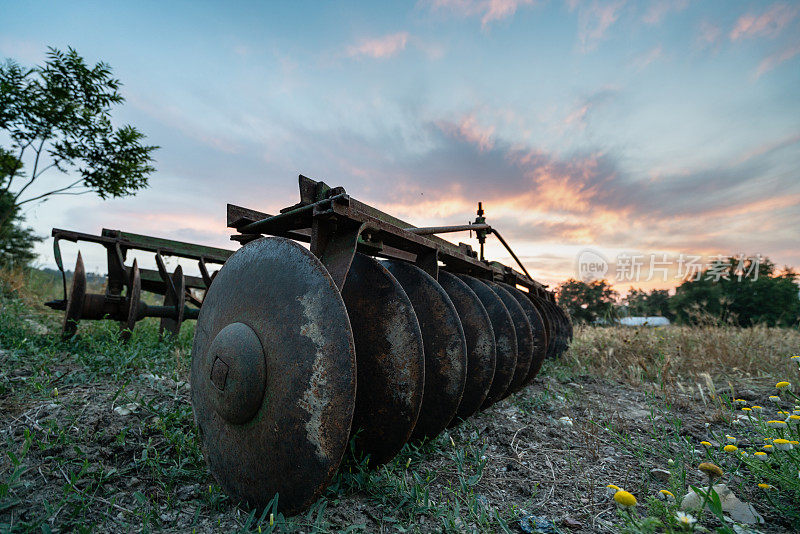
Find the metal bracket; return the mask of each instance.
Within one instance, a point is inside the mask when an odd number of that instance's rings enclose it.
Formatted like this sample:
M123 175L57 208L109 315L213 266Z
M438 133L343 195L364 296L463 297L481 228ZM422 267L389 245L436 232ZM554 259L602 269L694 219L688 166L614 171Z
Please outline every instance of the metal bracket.
M310 251L322 261L340 291L343 287L356 250L359 236L367 224L344 219L338 219L322 215L315 215L312 221Z
M420 268L432 276L434 279L438 280L438 249L433 249L427 252L417 254L415 262L416 266Z

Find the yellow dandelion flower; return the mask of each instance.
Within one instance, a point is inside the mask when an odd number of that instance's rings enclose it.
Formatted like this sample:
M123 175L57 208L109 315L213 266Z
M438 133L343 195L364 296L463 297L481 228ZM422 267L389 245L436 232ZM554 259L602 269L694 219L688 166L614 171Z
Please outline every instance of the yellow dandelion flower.
M787 381L781 381L777 383L775 387L778 389L788 389L791 387L791 383Z
M753 457L759 460L764 461L768 460L769 457L766 452L760 451L754 453Z
M759 482L758 487L764 490L770 490L774 489L774 486L764 483L760 483Z
M659 491L657 495L659 499L664 500L671 503L674 503L676 499L675 498L674 494L667 490L663 489Z
M732 436L726 435L726 440L730 443L736 443L736 438Z
M758 413L759 413L763 412L763 407L754 405L753 407L752 405L752 410Z
M791 360L800 360L800 355L795 355L790 357Z
M632 494L628 492L623 490L618 490L614 495L614 499L620 507L627 508L631 507L636 506L637 502L636 498Z
M701 444L707 448L709 448L713 446L710 442L706 441L702 441Z
M739 448L734 445L730 444L728 444L724 446L723 451L731 453L737 451L738 449Z
M610 484L606 486L607 495L612 496L617 492L621 489L617 486L612 484Z
M781 400L779 396L775 395L771 395L773 396L769 396L769 400L776 403L780 403Z
M787 428L788 424L784 421L776 420L772 420L767 422L767 425L772 428L783 428L781 429Z
M740 409L742 409L742 411L747 412L751 412L752 410L752 409L748 407L744 407Z
M781 438L777 439L774 439L773 442L774 447L778 450L784 451L788 451L793 449L792 443L788 440Z
M718 478L722 477L724 473L721 468L714 464L709 462L704 462L698 465L698 469L707 475L711 478Z
M743 399L734 399L734 401L733 402L737 404L742 405L747 403L747 401Z
M788 423L794 425L800 424L800 415L797 415L793 414L788 417L787 422Z
M800 441L794 440L790 440L790 442L792 445L796 445L800 444Z
M744 450L740 450L742 451L739 451L741 456L744 457L748 457L749 455L747 451Z
M791 413L787 411L779 411L776 413L780 416L787 416Z
M763 448L765 450L768 452L772 452L774 447L770 444L766 444L768 445L764 445Z

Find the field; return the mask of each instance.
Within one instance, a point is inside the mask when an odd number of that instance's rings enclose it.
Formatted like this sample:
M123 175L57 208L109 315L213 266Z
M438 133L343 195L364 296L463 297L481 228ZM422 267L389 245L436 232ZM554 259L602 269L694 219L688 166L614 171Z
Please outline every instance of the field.
M769 471L751 464L754 451L761 449L762 424L742 421L741 407L759 406L772 413L778 409L770 398L779 379L798 383L798 365L789 356L800 352L800 333L796 330L758 328L744 329L715 325L656 329L578 328L571 349L558 361L548 361L534 384L427 443L408 447L390 464L371 470L363 459L348 457L324 497L302 516L286 518L275 507L259 513L239 509L221 491L207 471L193 428L188 379L193 324L186 323L177 341L159 341L155 323L140 323L128 345L116 340L116 323L82 323L77 338L63 342L58 335L60 317L39 305L43 293L52 298L55 286L29 274L3 275L0 308L0 531L130 531L375 532L578 532L657 531L681 529L674 518L678 506L655 498L661 488L681 499L693 486L704 487L705 477L696 466L711 459L725 471L721 480L743 503L750 503L766 522L752 527L761 532L788 532L800 527L800 487L797 470L784 477L798 451L787 451L785 461L774 454ZM700 521L695 527L747 533L746 527L722 524L728 514L716 514L692 512ZM637 496L638 506L622 511L607 494L607 484L614 484ZM738 454L722 453L726 433L737 438ZM782 407L792 410L794 402L782 391ZM761 481L774 489L758 488ZM746 406L732 402L744 398Z

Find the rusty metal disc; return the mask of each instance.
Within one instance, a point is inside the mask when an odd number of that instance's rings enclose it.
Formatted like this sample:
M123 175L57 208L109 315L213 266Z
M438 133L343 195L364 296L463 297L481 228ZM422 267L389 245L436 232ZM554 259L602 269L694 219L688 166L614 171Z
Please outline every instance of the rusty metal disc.
M533 334L533 355L528 373L522 384L527 385L538 373L540 369L546 353L546 342L547 340L541 315L527 295L517 288L505 283L499 284L510 293L519 303L522 307L530 323Z
M78 323L81 319L87 284L84 264L79 250L67 301L66 306L62 332L63 337L68 338L74 336L77 330Z
M549 347L551 357L557 357L561 353L562 339L562 324L560 315L554 304L546 298L542 298L543 302L549 313L551 318L553 330L553 335L551 347Z
M141 298L141 280L140 271L136 260L135 259L130 270L127 288L127 293L123 307L125 319L120 324L120 337L125 341L129 340L138 318L138 311Z
M555 319L552 314L552 311L543 298L537 295L531 295L531 300L537 308L542 316L545 326L547 334L546 357L552 359L555 355L556 333Z
M391 260L383 263L405 290L417 316L423 339L425 362L425 372L424 391L421 410L411 438L413 440L435 436L445 429L455 415L464 392L467 370L467 347L461 322L453 304L441 285L430 275L415 265L401 261Z
M422 335L411 301L393 275L375 259L361 254L355 254L342 293L352 327L356 350L357 366L357 386L355 412L353 416L352 433L356 435L355 445L359 454L370 454L370 465L378 465L387 462L397 454L411 435L420 412L425 380L425 362Z
M504 288L495 282L487 282L492 289L501 299L508 310L514 323L515 333L517 340L517 359L513 379L505 393L505 397L519 390L527 376L533 357L533 335L530 323L522 307L516 299Z
M489 392L494 375L496 354L494 334L488 313L478 297L467 284L453 274L440 270L438 281L453 302L462 324L467 346L467 378L463 396L455 417L451 425L474 414L479 409Z
M517 352L517 341L513 322L510 314L500 298L489 286L479 279L466 275L456 275L461 279L474 291L483 304L490 318L495 338L496 354L496 362L494 376L489 393L483 403L482 409L501 399L511 383L516 366Z
M164 306L174 306L176 310L174 317L163 317L160 322L159 334L163 335L165 331L174 336L178 336L184 317L184 307L186 298L185 281L182 270L182 266L178 265L175 270L171 278L173 286L175 290L175 294L168 290L165 295L164 302Z
M354 339L343 300L331 276L317 257L295 242L280 237L260 238L245 245L229 258L208 290L197 322L192 352L191 387L193 411L205 458L214 477L232 498L260 510L279 493L278 509L289 516L311 505L331 482L346 449L355 404L356 370Z

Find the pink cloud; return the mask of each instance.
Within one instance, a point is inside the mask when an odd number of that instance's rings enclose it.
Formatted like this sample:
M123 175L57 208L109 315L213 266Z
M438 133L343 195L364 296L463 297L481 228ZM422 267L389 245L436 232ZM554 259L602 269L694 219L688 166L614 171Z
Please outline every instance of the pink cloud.
M505 19L514 15L519 7L524 6L531 6L536 4L536 0L430 0L431 9L449 11L459 16L466 17L480 16L482 25L484 28L491 22Z
M652 63L663 56L663 48L660 44L639 57L634 61L637 70L641 70L645 68Z
M347 56L352 57L368 57L378 59L384 59L392 56L405 49L409 39L409 34L406 32L399 32L380 37L362 40L359 44L348 47L347 52Z
M698 34L696 39L697 43L702 49L713 45L719 41L722 31L720 27L704 20L700 25Z
M764 58L760 63L755 72L755 78L757 79L766 73L774 69L781 64L791 59L800 54L800 43L797 43L776 53L770 55Z
M492 149L494 145L493 137L495 130L494 126L485 127L479 124L474 113L462 117L458 124L442 121L438 122L437 126L445 133L460 138L478 147L481 152Z
M679 12L687 8L689 4L689 0L655 0L650 6L643 17L643 21L648 24L654 25L660 23L667 14L671 12Z
M730 34L730 39L733 41L744 38L767 37L773 38L780 34L792 21L797 16L800 6L783 3L778 2L772 5L762 15L755 15L751 13L740 16Z
M576 0L568 0L567 4L571 11L578 10L578 37L580 50L585 53L594 50L599 42L604 39L608 30L618 19L627 0L618 0L611 2L601 2L593 0L589 3L581 3Z

